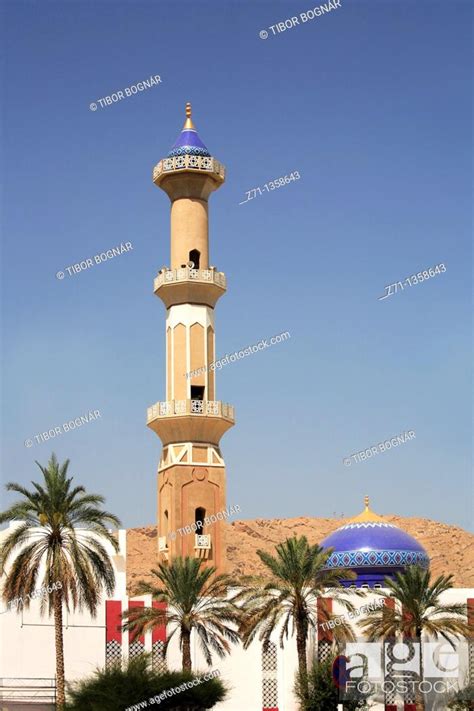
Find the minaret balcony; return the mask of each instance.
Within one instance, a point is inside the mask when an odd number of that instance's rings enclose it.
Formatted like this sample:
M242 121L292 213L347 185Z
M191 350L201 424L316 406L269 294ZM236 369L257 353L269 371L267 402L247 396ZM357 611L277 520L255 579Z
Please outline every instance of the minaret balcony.
M217 446L223 434L235 424L234 406L218 401L194 400L187 399L159 402L148 408L147 413L147 426L158 434L164 446L176 442L200 442L213 444Z
M162 558L162 559L167 560L169 559L169 555L170 551L169 552L167 537L165 536L160 536L162 537L158 537L158 551Z
M195 557L205 559L209 557L211 549L211 534L196 534L195 537L195 546L194 544Z
M187 267L175 269L163 268L154 280L154 293L161 298L167 308L173 305L187 303L204 304L213 308L219 297L226 292L226 278L224 273L217 271L215 267L207 269L198 269Z
M196 155L182 155L162 159L154 168L153 173L153 181L158 187L165 176L171 173L177 173L187 171L194 171L208 174L217 182L222 183L225 179L225 166L213 157L200 156Z
M159 552L167 552L168 550L168 543L167 538L166 536L162 536L158 538L158 548Z

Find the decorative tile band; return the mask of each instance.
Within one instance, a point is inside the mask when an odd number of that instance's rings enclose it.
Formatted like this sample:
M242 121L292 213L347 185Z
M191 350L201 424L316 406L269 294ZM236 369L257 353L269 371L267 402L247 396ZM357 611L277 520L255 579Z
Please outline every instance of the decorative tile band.
M180 147L173 149L169 152L167 157L172 157L186 155L192 155L210 157L210 154L207 149L196 146L180 146Z
M395 525L390 523L380 522L355 522L346 524L338 529L339 530L365 529L370 528L399 528Z
M325 568L375 567L396 566L419 565L425 568L429 567L429 557L424 552L414 551L381 550L377 551L349 551L335 552L330 555L326 564Z
M278 690L277 667L277 650L276 646L273 642L267 641L262 646L262 658L261 662L262 678L262 708L265 710L278 708Z

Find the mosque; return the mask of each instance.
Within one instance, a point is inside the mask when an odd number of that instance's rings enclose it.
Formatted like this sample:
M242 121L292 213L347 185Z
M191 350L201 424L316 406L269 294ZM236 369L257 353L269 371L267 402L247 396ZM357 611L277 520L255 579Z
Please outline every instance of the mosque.
M226 552L224 541L226 500L226 470L219 440L235 422L234 406L217 400L216 371L208 367L215 359L215 305L226 290L226 275L210 264L208 218L209 196L225 182L225 167L209 151L197 133L188 103L184 126L172 149L154 168L153 181L171 200L171 265L162 267L154 281L154 292L166 307L166 399L148 407L147 425L161 438L162 450L157 473L158 518L157 559L164 561L179 555L196 557L226 573ZM64 612L64 630L66 677L69 681L90 675L94 668L150 652L154 669L180 668L180 652L173 638L165 658L163 651L167 630L163 627L138 637L121 630L121 613L129 606L156 605L149 596L127 597L127 531L118 531L119 553L109 549L117 580L113 598L101 602L96 619L79 612ZM359 606L377 600L377 593L384 588L384 580L414 563L428 569L430 560L423 546L402 529L373 512L366 497L364 511L331 533L320 545L332 551L326 564L329 569L348 568L356 572L356 579L343 581L346 588L357 587L366 593ZM38 601L28 609L0 614L1 637L9 642L0 649L3 684L0 696L2 709L51 709L51 691L54 681L54 628L51 620L40 615ZM297 664L295 639L291 639L281 649L277 637L265 645L255 640L247 651L236 645L229 656L217 662L221 676L232 687L228 699L216 707L216 711L298 711L293 689ZM388 711L415 711L414 697L387 691L372 708ZM322 661L332 654L333 630L319 628L310 640L310 652ZM443 602L474 602L474 591L456 587L444 594ZM334 614L344 613L329 589L323 603ZM196 640L191 641L195 668L207 668ZM358 639L363 639L356 616L351 623ZM474 654L471 648L469 672L474 673ZM190 534L176 536L176 531L190 529ZM432 709L442 708L435 699Z

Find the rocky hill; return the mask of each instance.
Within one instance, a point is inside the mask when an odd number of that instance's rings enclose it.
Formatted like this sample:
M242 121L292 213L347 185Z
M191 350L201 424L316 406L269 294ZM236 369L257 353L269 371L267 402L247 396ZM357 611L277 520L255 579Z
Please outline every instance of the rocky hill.
M226 524L226 533L228 572L237 575L256 573L262 571L262 565L256 553L257 548L272 552L276 544L293 535L306 535L310 543L319 542L350 519L328 519L302 517L289 519L261 519L236 521ZM385 520L397 525L418 540L426 549L431 559L431 569L434 576L441 574L453 574L456 587L474 587L474 536L461 528L422 518L405 518L387 515ZM157 533L155 525L127 530L127 582L129 593L138 579L149 579L149 570L156 563Z

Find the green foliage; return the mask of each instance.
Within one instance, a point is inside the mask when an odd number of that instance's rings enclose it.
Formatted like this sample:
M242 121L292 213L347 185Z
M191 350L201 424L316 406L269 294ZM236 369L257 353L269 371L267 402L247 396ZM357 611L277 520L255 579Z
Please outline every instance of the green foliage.
M116 539L108 529L121 523L114 515L102 509L104 498L98 495L86 493L84 486L72 486L73 479L67 476L69 460L60 465L53 453L46 468L36 461L43 475L43 483L32 482L31 490L12 482L6 485L7 490L20 494L20 498L6 510L0 513L0 524L10 521L20 522L19 526L9 530L3 541L0 551L0 574L7 573L3 590L3 600L7 604L18 598L26 600L39 587L51 588L53 584L61 583L61 596L67 608L80 609L86 608L94 616L99 603L102 587L110 595L114 591L115 580L113 567L103 541L108 541L116 551L118 547ZM43 596L41 603L42 611L46 608L52 613L54 595ZM39 577L44 563L44 573L40 583ZM11 564L6 572L7 563Z
M453 711L466 711L474 708L474 683L468 683L465 687L461 689L453 695L447 705L447 708Z
M357 696L355 691L352 692L352 697L343 701L340 697L340 691L333 681L332 674L332 661L318 663L314 659L308 671L307 682L305 685L301 675L297 673L295 685L295 693L300 705L300 711L337 711L339 703L343 703L343 707L345 711L355 711L358 709L367 709L366 697ZM308 691L306 696L306 686Z
M4 576L2 597L7 606L19 599L28 607L38 587L50 593L41 597L40 611L54 615L55 632L57 694L57 710L64 709L64 653L62 619L63 602L67 610L86 609L92 616L96 615L103 589L110 596L115 589L115 575L109 553L104 543L108 542L114 550L118 551L118 543L109 528L120 524L117 517L103 509L104 497L87 493L83 486L72 486L73 478L67 476L69 460L60 465L53 452L46 468L37 462L44 479L41 483L33 482L31 490L12 481L6 485L7 490L19 494L21 498L0 514L0 524L12 521L20 523L7 532L0 547L0 575ZM42 574L41 586L37 583Z
M331 615L324 606L319 606L319 621L317 599L323 597L326 589L331 587L335 590L332 595L347 611L353 612L355 608L345 597L341 597L339 591L343 591L346 596L360 592L341 588L341 579L352 579L356 577L352 571L340 569L336 570L324 568L331 551L325 551L317 545L310 545L305 536L289 538L276 546L276 557L261 550L256 551L269 573L259 578L244 579L242 589L233 599L243 604L245 615L240 629L246 649L258 634L261 641L267 641L281 622L280 639L281 647L294 628L303 630L305 644L309 628L316 629L318 622L326 622L331 619ZM354 639L350 626L345 623L335 628L334 635L339 640L345 641Z
M158 626L165 625L169 628L165 648L176 633L180 646L183 651L183 667L185 667L185 649L189 644L190 635L194 630L207 664L212 665L212 654L215 653L221 658L230 652L231 645L240 642L236 629L241 619L241 610L227 597L233 580L227 575L216 575L216 568L212 566L204 568L202 560L189 557L176 557L168 562L159 563L157 569L152 569L153 580L150 584L140 580L134 591L137 595L151 594L153 600L167 604L165 609L144 606L129 609L124 612L124 628L132 631L137 634L142 634Z
M455 637L469 636L469 628L466 622L467 606L461 603L441 604L440 599L441 595L452 588L453 576L441 575L432 582L430 572L418 566L409 566L402 572L397 572L393 580L388 578L385 579L386 592L381 593L382 597L395 599L399 604L392 609L387 606L380 610L369 612L366 617L360 624L362 630L367 633L369 642L404 635L419 639L423 632L435 640L441 637L448 640L448 635Z
M161 692L178 687L182 684L204 676L206 672L196 674L189 672L179 672L173 671L162 673L153 672L149 667L149 656L143 655L130 661L126 670L116 666L106 669L99 669L90 677L80 681L69 689L66 711L122 711L137 704L136 709L155 706L160 711L195 709L210 709L226 698L228 692L222 681L218 678L211 679L166 699L160 700L159 704L140 705Z
M355 608L351 602L340 596L342 579L352 579L356 577L352 571L340 569L326 569L326 563L332 551L323 549L317 545L310 545L306 537L292 536L276 546L276 556L261 550L256 551L268 571L264 577L243 580L243 588L233 599L241 603L244 611L239 630L246 650L257 636L262 642L267 642L280 626L279 641L282 648L286 639L296 632L296 639L298 659L298 669L302 680L306 674L306 656L309 629L316 630L318 625L330 621L332 616L327 607L317 601L324 597L326 588L340 588L331 594L347 611L353 612ZM337 642L353 640L354 636L350 625L344 622L334 630L334 637ZM344 589L344 593L360 595L360 591ZM302 681L301 690L305 687Z

